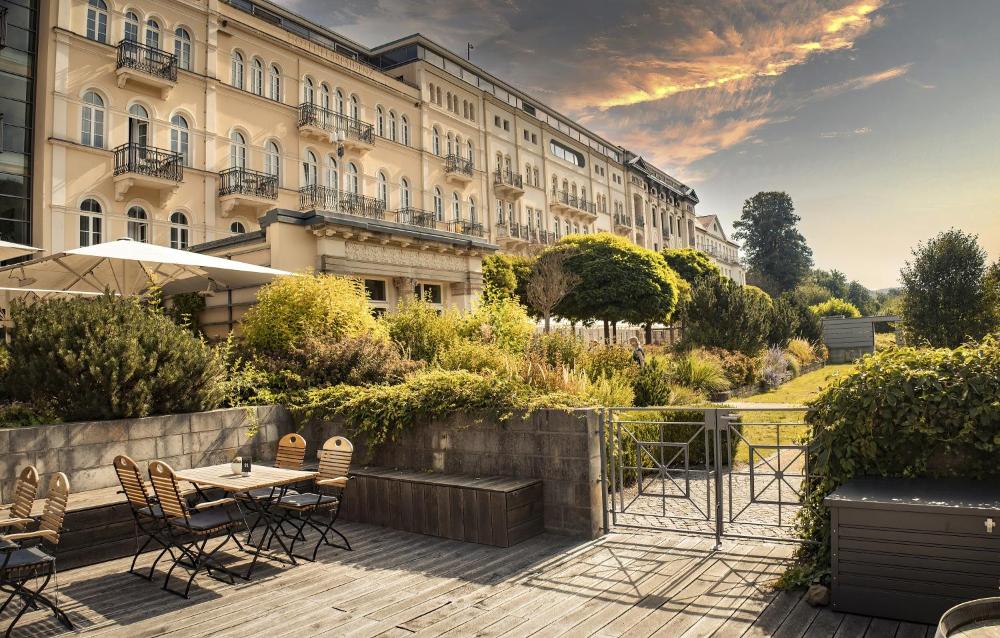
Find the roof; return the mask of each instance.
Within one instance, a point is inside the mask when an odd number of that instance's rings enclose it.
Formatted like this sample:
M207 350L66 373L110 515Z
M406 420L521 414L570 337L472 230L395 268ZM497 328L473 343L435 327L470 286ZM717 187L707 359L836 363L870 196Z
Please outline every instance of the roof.
M697 215L695 219L697 223L704 231L720 237L724 241L738 248L738 244L729 239L717 215L715 214Z

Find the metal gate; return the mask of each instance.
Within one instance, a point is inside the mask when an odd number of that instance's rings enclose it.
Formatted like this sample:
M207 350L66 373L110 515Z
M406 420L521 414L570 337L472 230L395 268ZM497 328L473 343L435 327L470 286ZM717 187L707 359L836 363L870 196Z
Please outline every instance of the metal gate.
M793 540L795 516L800 508L804 482L809 476L809 445L804 407L704 408L700 407L666 406L642 408L607 408L601 411L601 453L605 532L619 526L715 535L717 542L726 537L778 540Z

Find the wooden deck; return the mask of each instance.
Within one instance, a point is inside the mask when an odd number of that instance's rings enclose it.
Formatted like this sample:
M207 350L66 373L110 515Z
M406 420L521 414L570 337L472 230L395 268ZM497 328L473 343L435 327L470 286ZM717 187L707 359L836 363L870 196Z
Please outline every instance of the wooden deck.
M317 562L291 566L263 561L258 566L254 581L231 586L200 575L188 602L126 572L128 560L117 560L59 574L59 598L83 636L170 636L179 638L268 636L416 637L433 636L658 636L688 638L784 637L903 638L934 636L931 627L841 614L809 607L798 594L775 592L768 587L791 552L791 545L730 541L716 553L709 538L668 534L613 534L588 543L543 534L509 549L470 544L359 524L345 524L340 527L352 539L353 553L324 547ZM32 611L21 621L16 636L71 636L44 611ZM0 629L5 629L11 613L5 611ZM233 561L246 559L234 552Z

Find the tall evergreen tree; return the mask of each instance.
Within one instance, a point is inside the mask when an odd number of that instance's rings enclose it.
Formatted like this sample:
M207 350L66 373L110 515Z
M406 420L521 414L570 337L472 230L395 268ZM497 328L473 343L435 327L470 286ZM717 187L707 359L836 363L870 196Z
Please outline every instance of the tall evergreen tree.
M793 289L806 278L812 265L812 251L797 228L800 217L795 214L792 199L785 192L760 192L745 201L740 219L734 223L734 239L742 241L749 269L748 280L774 296Z

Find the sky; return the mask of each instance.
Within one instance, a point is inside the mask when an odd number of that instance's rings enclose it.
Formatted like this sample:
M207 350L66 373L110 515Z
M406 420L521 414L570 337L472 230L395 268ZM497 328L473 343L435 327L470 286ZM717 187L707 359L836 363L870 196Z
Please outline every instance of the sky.
M873 289L897 286L899 272L914 246L951 227L977 234L992 262L1000 253L1000 0L659 0L339 0L289 0L288 8L369 47L418 32L460 54L473 43L472 61L616 143L640 154L698 191L698 214L718 213L730 233L746 199L761 190L784 190L792 197L818 268L836 268Z

